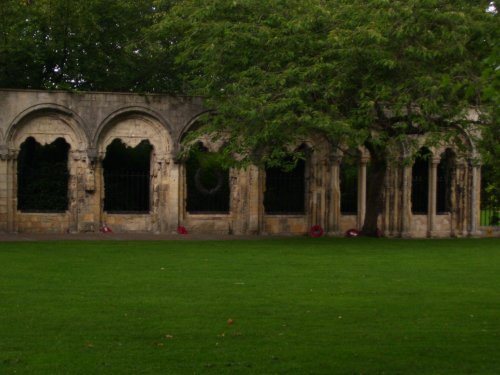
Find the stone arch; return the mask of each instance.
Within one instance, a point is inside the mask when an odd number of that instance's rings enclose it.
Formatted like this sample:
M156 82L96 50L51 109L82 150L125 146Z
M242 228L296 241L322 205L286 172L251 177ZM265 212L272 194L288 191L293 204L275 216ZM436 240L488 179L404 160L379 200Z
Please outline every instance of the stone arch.
M173 147L171 133L171 126L159 115L153 111L142 107L127 107L114 112L107 117L99 126L95 135L93 142L99 161L103 161L106 156L108 146L117 139L127 147L136 148L141 142L146 141L152 146L150 157L149 180L146 188L149 192L149 212L131 212L127 214L117 214L110 211L105 211L102 203L105 199L106 191L106 185L103 177L106 172L101 162L96 163L96 174L100 182L97 189L100 201L100 220L117 231L151 231L155 232L164 231L167 226L175 226L176 220L176 211L171 203L173 197L167 198L168 194L174 194L177 190L177 167L173 161ZM141 184L141 189L145 186Z
M203 135L199 137L198 137L194 140L193 141L193 145L200 144L207 149L207 151L212 153L220 151L224 146L225 142L225 138L220 138L216 140L211 139L211 137L207 135Z
M146 140L150 142L157 157L162 159L167 157L173 148L171 134L171 127L166 121L153 111L140 107L128 107L115 112L106 118L99 126L94 139L94 143L101 158L105 156L106 148L114 139L119 139L125 144L130 147L136 147L141 141Z
M25 231L76 232L78 227L79 197L82 189L79 180L85 161L85 153L88 147L88 138L85 125L81 118L70 109L64 106L48 103L31 106L17 115L9 126L5 134L6 145L12 161L11 165L12 175L10 182L10 194L16 198L9 208L11 215L11 227L21 232ZM67 187L68 206L65 212L51 214L51 220L46 220L46 213L29 213L17 211L18 185L16 170L21 146L28 138L32 138L37 143L42 146L52 144L61 138L68 145L67 170L68 174Z
M6 140L8 147L14 150L19 150L21 144L26 139L31 136L39 143L43 145L49 144L53 142L58 138L63 138L70 146L72 151L86 151L88 144L88 139L82 119L69 109L60 105L50 104L40 104L29 108L19 114L9 126L6 132Z
M181 144L182 140L188 132L194 129L197 125L197 121L204 115L211 113L211 114L215 114L216 112L212 110L207 110L199 113L194 116L187 121L182 127L175 141L176 144L179 145Z

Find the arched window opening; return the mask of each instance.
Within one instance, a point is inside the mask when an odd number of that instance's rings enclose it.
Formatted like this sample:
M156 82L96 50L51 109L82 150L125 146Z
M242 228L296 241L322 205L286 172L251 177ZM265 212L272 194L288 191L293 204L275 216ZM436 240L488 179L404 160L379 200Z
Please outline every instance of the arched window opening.
M495 176L495 172L492 166L488 164L486 164L481 167L481 193L480 216L480 225L485 226L500 226L500 187L498 183L498 175Z
M412 170L412 193L411 197L412 209L412 214L428 214L428 199L429 177L429 159L431 155L430 151L426 148L422 148L417 155Z
M18 157L17 170L18 203L17 208L22 211L29 212L63 212L67 210L68 206L68 182L69 178L68 165L68 153L70 146L63 138L59 138L50 144L43 146L38 143L33 137L29 137L21 145Z
M359 154L350 154L346 153L342 159L342 162L340 166L340 184L341 214L346 215L356 215L358 211L358 182L359 160Z
M451 211L452 201L451 192L453 173L455 165L455 155L453 151L449 149L447 149L441 156L440 164L438 164L437 171L436 209L436 213L439 214L449 213Z
M104 210L108 212L123 213L141 213L149 212L150 208L150 168L152 148L151 144L145 140L141 142L134 148L128 147L119 139L116 139L106 148L106 156L103 162L105 191L104 204Z
M306 164L304 159L299 159L291 169L278 167L270 167L266 168L266 188L264 196L264 206L266 214L294 214L301 215L305 213L305 205L306 183L305 178ZM288 162L293 163L290 157Z
M192 149L186 163L186 184L187 190L186 211L193 214L200 213L218 213L225 214L229 212L230 191L229 180L229 170L222 168L220 157L217 153L210 153L203 145L199 144Z

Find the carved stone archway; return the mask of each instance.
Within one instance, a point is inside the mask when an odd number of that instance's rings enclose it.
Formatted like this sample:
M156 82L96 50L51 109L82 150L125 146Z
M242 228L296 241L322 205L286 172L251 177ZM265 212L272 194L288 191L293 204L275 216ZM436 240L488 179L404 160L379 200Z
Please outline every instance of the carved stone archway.
M15 232L19 231L40 232L78 232L80 204L84 199L82 195L84 190L81 186L83 182L82 177L86 168L86 151L88 143L82 126L68 109L63 111L56 108L49 108L41 107L36 110L30 111L16 119L9 127L6 136L9 181L8 182L8 229ZM21 145L29 136L42 145L52 144L56 139L62 138L70 147L68 158L68 170L69 174L68 189L68 210L64 213L53 214L45 213L22 213L17 210L17 158Z
M122 231L143 231L162 232L174 230L178 224L178 166L173 163L174 155L172 155L172 140L166 126L157 119L146 113L131 112L133 113L123 113L111 119L99 127L99 132L96 136L95 144L98 159L95 165L97 207L101 225L105 224L115 230ZM106 149L117 138L126 145L133 148L143 141L148 141L153 147L150 170L150 198L151 205L149 214L134 214L126 215L110 214L103 211L104 189L104 183L102 167L102 161L106 154Z

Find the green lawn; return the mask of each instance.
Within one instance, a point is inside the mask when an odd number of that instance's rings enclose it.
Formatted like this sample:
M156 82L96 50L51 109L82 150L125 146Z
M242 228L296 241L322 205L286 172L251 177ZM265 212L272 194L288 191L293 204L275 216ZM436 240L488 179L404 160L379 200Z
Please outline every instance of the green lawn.
M454 240L300 239L246 241L84 242L0 242L0 374L85 374L454 374L500 374L500 239Z

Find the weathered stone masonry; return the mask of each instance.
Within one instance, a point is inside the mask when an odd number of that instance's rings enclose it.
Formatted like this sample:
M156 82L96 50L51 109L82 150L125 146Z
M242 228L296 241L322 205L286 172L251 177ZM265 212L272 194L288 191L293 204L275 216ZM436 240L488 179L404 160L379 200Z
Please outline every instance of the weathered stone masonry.
M186 211L186 173L184 164L176 159L182 137L205 111L201 98L111 93L77 93L24 90L0 90L0 232L75 232L98 231L105 223L115 231L143 231L163 233L173 233L181 224L191 232L246 234L306 234L312 225L320 224L328 235L341 235L349 228L361 228L366 208L366 173L370 157L367 150L360 148L357 181L357 213L342 214L340 205L341 189L339 180L342 155L320 136L313 136L303 144L312 150L306 166L305 180L304 214L266 214L263 203L266 186L266 171L254 166L230 172L229 213L190 213ZM425 237L474 236L479 234L478 223L480 168L472 146L468 157L457 157L451 179L449 212L436 213L436 179L440 156L446 148L431 150L433 157L429 164L428 213L414 214L411 207L412 166L401 167L389 166L385 186L385 208L379 219L381 232L390 237ZM24 212L18 209L17 194L17 159L21 146L30 136L42 145L50 144L60 137L70 146L68 158L68 206L66 212L53 213L41 212ZM150 212L132 213L110 213L103 210L104 183L102 162L106 155L106 148L116 138L132 148L146 139L153 148L150 173ZM217 148L208 141L204 141L207 148Z

